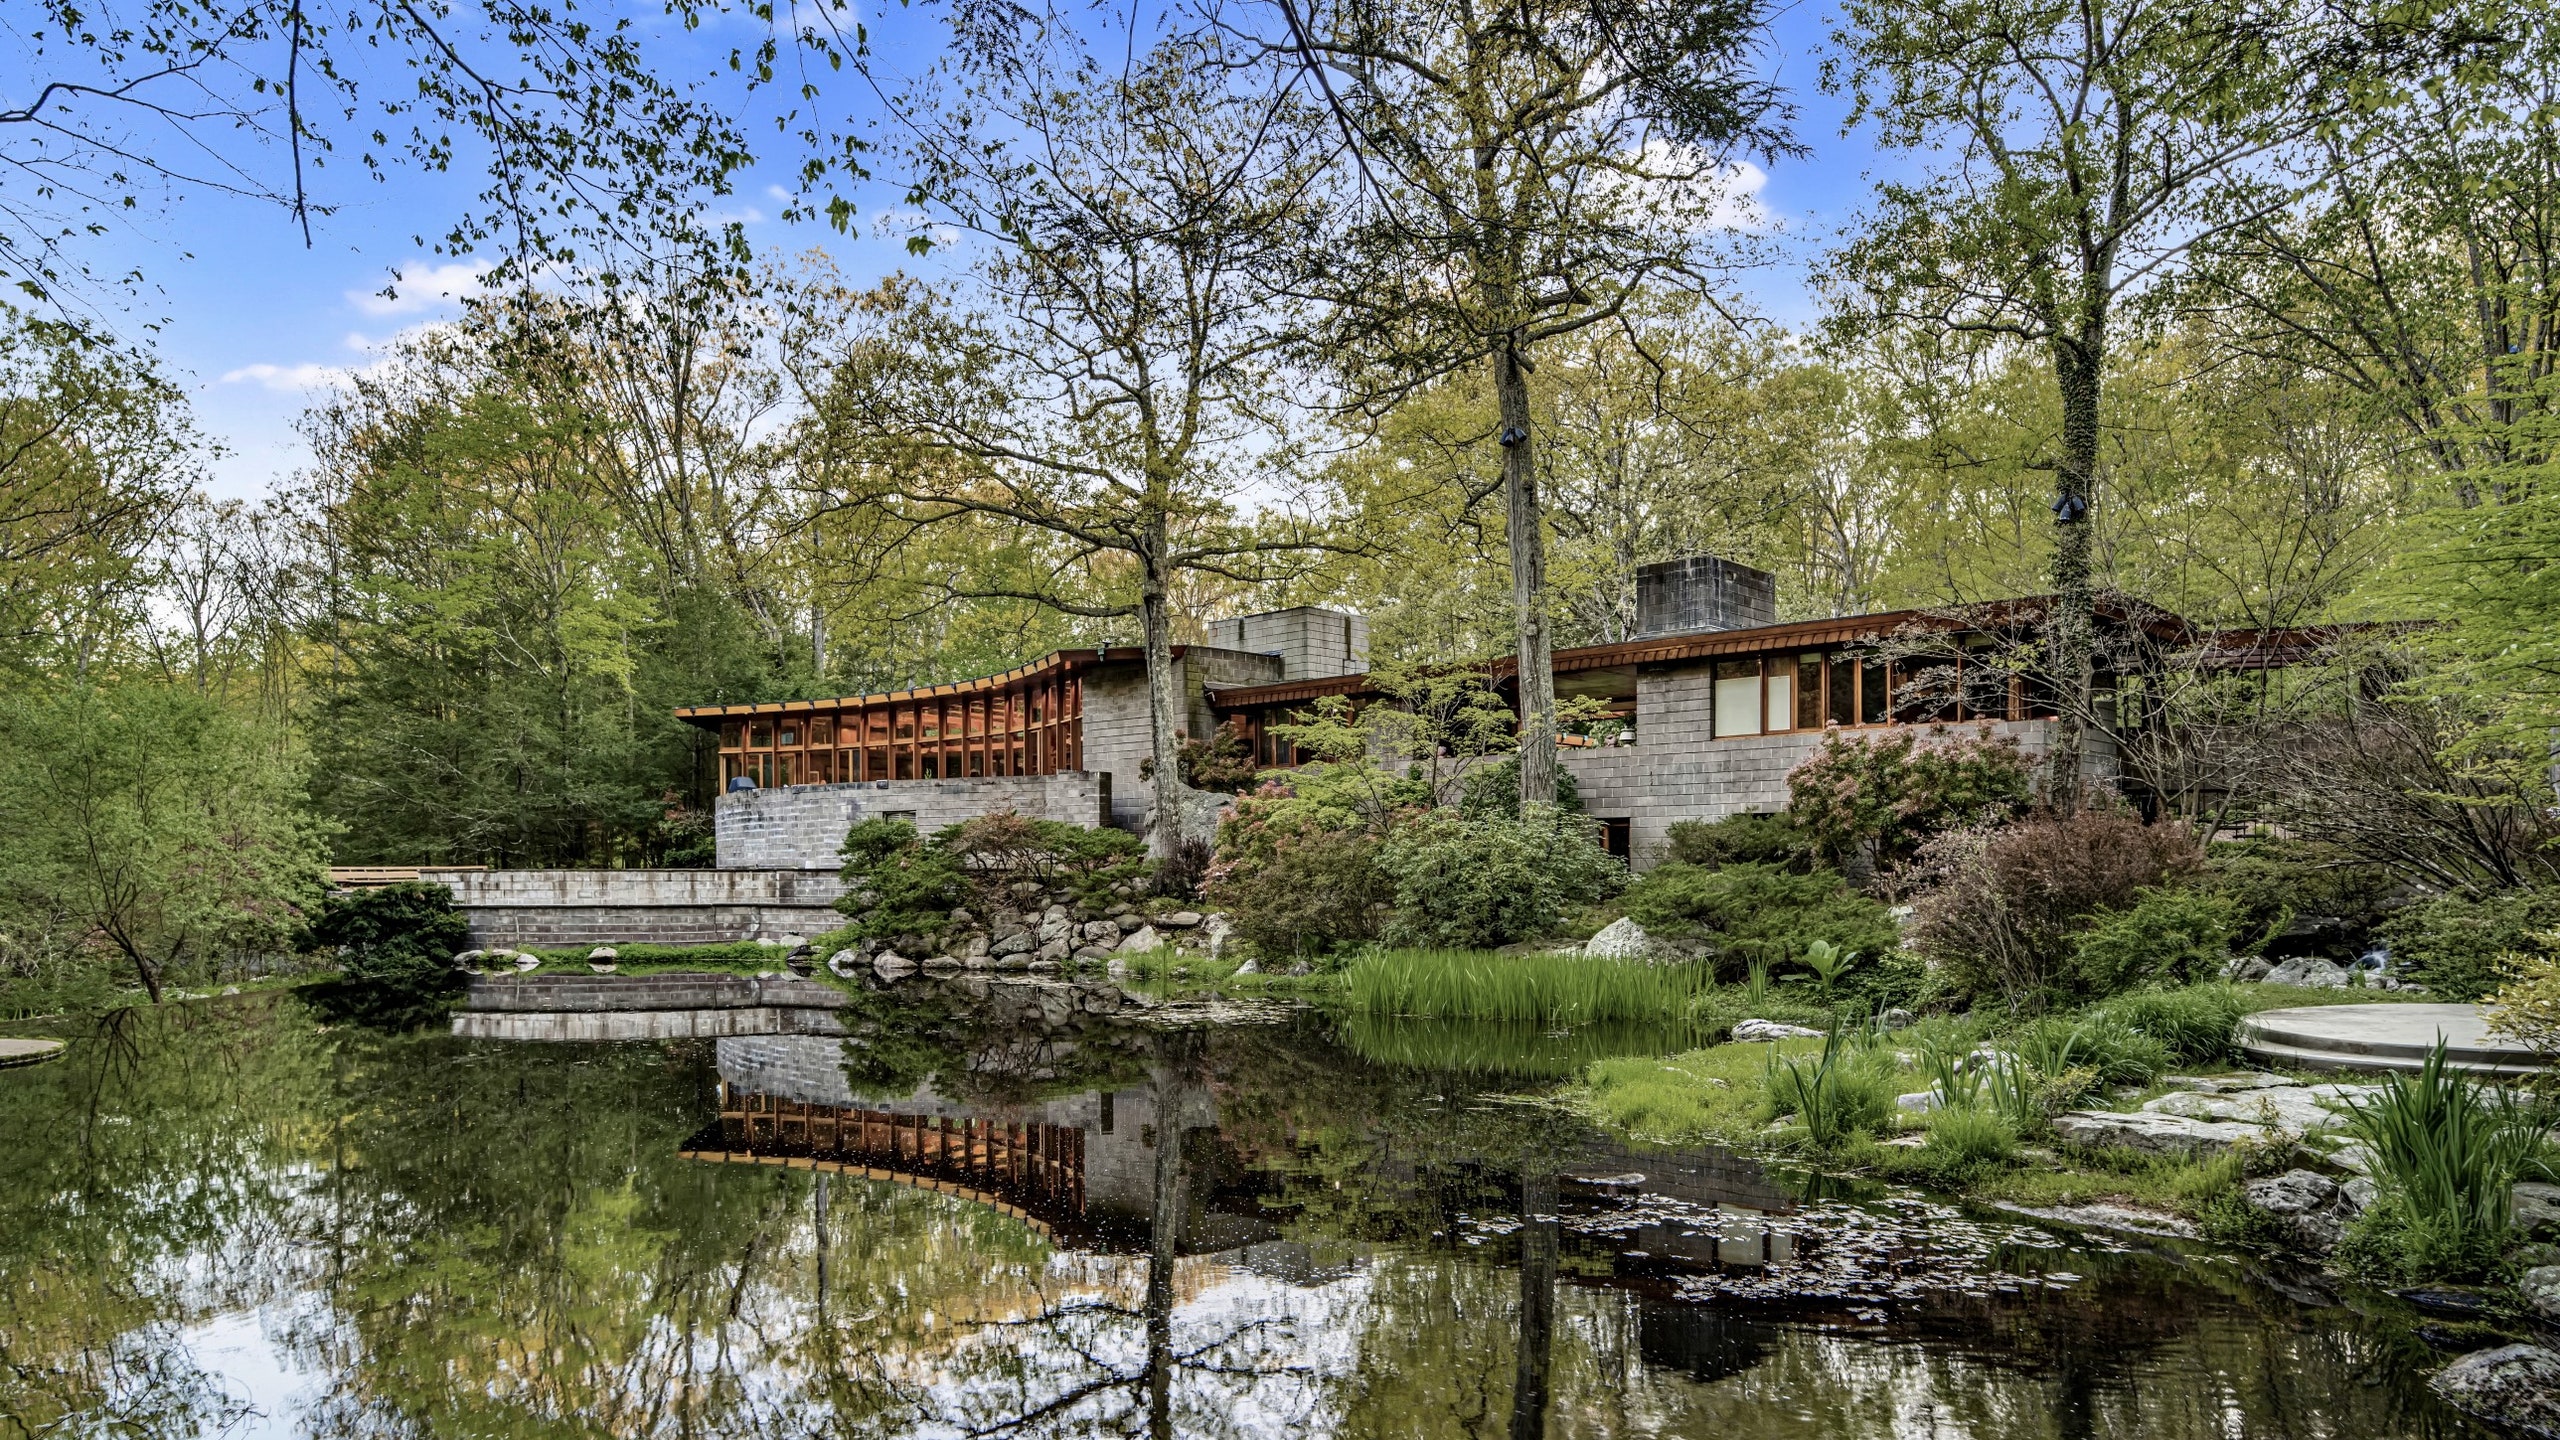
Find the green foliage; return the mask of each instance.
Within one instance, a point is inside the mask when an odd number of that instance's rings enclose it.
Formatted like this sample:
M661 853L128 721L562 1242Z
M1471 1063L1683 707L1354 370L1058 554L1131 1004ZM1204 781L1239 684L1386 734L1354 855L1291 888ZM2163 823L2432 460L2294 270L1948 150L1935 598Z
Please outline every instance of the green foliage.
M1516 754L1467 769L1461 781L1461 796L1457 807L1470 818L1518 819L1520 812L1520 760ZM1560 761L1555 768L1556 807L1564 813L1578 815L1584 813L1577 780Z
M2173 1058L2168 1045L2109 1012L2099 1011L2076 1019L2049 1015L2006 1037L2003 1043L2049 1081L2079 1069L2088 1072L2094 1082L2109 1085L2144 1085L2167 1071Z
M1257 776L1253 747L1241 719L1230 719L1207 740L1185 737L1178 752L1183 782L1193 788L1227 794L1243 794L1255 785Z
M2129 909L2096 912L2091 929L2076 940L2073 959L2074 985L2079 994L2109 995L2147 984L2183 984L2215 978L2229 959L2236 909L2227 897L2206 889L2153 887L2142 890Z
M2560 1052L2560 933L2545 932L2537 935L2537 952L2510 954L2501 961L2502 984L2492 997L2488 1015L2491 1031L2518 1039L2545 1056Z
M1625 883L1624 863L1604 852L1596 822L1553 810L1512 819L1496 815L1476 817L1441 808L1399 822L1377 853L1377 868L1394 886L1395 912L1386 932L1392 943L1416 947L1491 948L1553 932L1567 907L1610 899Z
M2258 1007L2253 995L2230 983L2211 982L2172 990L2143 990L2122 995L2106 1003L2097 1013L2161 1044L2176 1061L2193 1064L2223 1063L2236 1058L2234 1035L2238 1022Z
M1818 1053L1810 1056L1788 1055L1773 1049L1768 1056L1764 1106L1768 1119L1795 1116L1814 1145L1828 1150L1885 1125L1894 1115L1897 1083L1890 1054L1851 1041L1843 1027L1829 1031Z
M452 964L452 956L471 947L468 923L455 907L450 889L438 884L404 883L329 894L309 926L307 947L335 956L343 972L338 981L322 990L323 1003L335 1013L365 1022L402 1029L440 1017L447 1002L466 987L469 979Z
M2389 872L2335 847L2294 840L2255 840L2219 843L2209 848L2205 871L2195 883L2221 895L2230 905L2234 949L2253 952L2298 917L2336 920L2339 925L2335 943L2348 952L2358 949L2387 913L2396 885Z
M1711 870L1676 862L1657 866L1628 886L1621 908L1648 931L1671 937L1699 936L1713 951L1720 977L1730 979L1742 974L1752 960L1782 962L1797 959L1809 943L1820 941L1871 959L1886 955L1898 944L1898 931L1886 906L1853 890L1834 872L1790 873L1769 864L1742 863Z
M2512 1188L2517 1180L2546 1173L2551 1106L2515 1098L2492 1083L2449 1068L2441 1040L2419 1071L2386 1075L2377 1094L2350 1102L2349 1132L2370 1147L2382 1195L2357 1222L2340 1254L2341 1262L2360 1273L2402 1281L2478 1279L2495 1270L2507 1238Z
M971 895L969 880L958 858L941 845L925 843L909 821L874 818L851 825L841 851L847 861L842 872L848 891L835 902L838 909L855 918L849 927L865 938L887 938L907 934L937 934L948 922L948 913Z
M2408 979L2424 985L2432 997L2456 1002L2484 999L2497 989L2503 978L2501 965L2508 956L2532 957L2548 953L2542 935L2560 928L2560 890L2518 889L2495 892L2480 898L2450 894L2406 907L2383 925L2382 933L2390 944L2394 966Z
M1878 734L1827 731L1820 747L1789 773L1789 818L1825 863L1838 868L1858 862L1878 871L1909 858L1928 837L1952 828L1996 822L2020 812L2033 796L2030 765L2014 741L1985 730L1974 736L1953 735L1938 726L1924 733L1914 727L1902 727Z
M1797 873L1810 872L1816 865L1812 840L1787 817L1738 813L1713 822L1681 821L1668 826L1663 861L1711 870L1734 864L1759 864Z
M2193 873L2201 863L2191 833L2181 824L2146 825L2129 812L2093 809L2062 818L2030 820L1992 830L1952 833L1931 844L1917 869L1926 886L1916 897L1907 940L1935 966L1941 983L1954 995L1996 1002L2013 1011L2032 1011L2086 997L2084 978L2073 963L2079 936L2104 912L2130 910L2144 890Z
M1946 1106L1929 1113L1926 1120L1926 1149L1941 1168L1967 1170L2004 1162L2014 1155L2019 1140L2015 1127L2004 1117L1989 1110Z
M1353 959L1343 973L1347 1003L1354 1012L1375 1016L1474 1019L1562 1026L1609 1022L1678 1023L1689 1020L1692 1003L1708 981L1699 967L1557 955L1503 956L1474 951L1400 949L1368 952Z
M103 687L76 686L0 697L0 904L0 949L85 954L127 965L156 1000L166 974L247 949L282 950L320 897L325 863L319 833L300 808L300 772L282 736L192 689L135 683Z
M1203 898L1227 913L1239 937L1267 957L1313 955L1375 940L1383 930L1395 886L1377 862L1388 829L1397 813L1429 803L1426 783L1388 777L1369 766L1348 762L1308 764L1241 797L1219 831L1214 861L1204 879Z

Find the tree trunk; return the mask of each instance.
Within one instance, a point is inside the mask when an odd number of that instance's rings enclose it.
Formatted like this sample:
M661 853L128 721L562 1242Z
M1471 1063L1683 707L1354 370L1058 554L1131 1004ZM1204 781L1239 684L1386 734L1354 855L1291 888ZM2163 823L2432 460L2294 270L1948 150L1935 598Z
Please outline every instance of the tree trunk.
M1523 1175L1520 1241L1520 1314L1513 1393L1508 1432L1509 1440L1544 1440L1549 1403L1555 1301L1560 1245L1556 1179L1550 1174Z
M1503 450L1503 474L1515 610L1516 691L1519 711L1520 796L1524 806L1555 804L1556 720L1547 607L1542 507L1533 466L1529 392L1522 360L1508 342L1494 356Z
M2061 433L2056 478L2054 577L2057 596L2050 626L2051 668L2061 701L2051 762L2052 804L2064 814L2078 810L2082 802L2081 768L2087 747L2087 729L2095 717L2095 625L2092 562L2094 526L2094 482L2098 456L2104 336L2102 320L2090 320L2074 335L2058 335L2054 342L2054 363L2061 404Z
M1149 705L1154 821L1150 830L1150 851L1161 859L1178 855L1183 845L1186 787L1180 774L1180 743L1184 712L1184 686L1178 685L1173 668L1170 608L1161 560L1165 538L1160 521L1150 549L1141 557L1143 569L1141 604L1144 658Z

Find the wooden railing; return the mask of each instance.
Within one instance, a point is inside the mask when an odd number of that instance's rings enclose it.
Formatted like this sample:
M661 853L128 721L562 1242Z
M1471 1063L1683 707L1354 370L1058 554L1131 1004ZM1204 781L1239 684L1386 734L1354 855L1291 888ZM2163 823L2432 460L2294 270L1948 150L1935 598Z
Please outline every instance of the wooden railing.
M1049 1123L916 1114L799 1102L766 1095L724 1093L716 1136L706 1132L679 1153L684 1158L822 1168L915 1185L987 1204L1051 1233L1051 1220L1079 1218L1085 1210L1085 1143L1082 1129Z

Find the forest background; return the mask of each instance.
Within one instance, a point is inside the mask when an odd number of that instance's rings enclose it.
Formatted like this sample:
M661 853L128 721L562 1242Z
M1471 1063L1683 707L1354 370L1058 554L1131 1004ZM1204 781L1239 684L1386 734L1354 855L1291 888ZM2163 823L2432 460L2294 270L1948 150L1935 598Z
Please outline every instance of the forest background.
M1765 14L1748 4L1661 16L1591 0L1486 20L1460 5L1274 5L1040 15L953 7L934 63L877 71L856 27L772 29L740 69L769 79L815 57L870 78L884 119L754 139L807 157L795 203L812 223L850 223L830 174L894 176L920 215L910 247L963 262L857 283L813 255L754 254L710 204L743 161L744 132L632 48L564 32L515 102L495 103L407 36L449 90L411 132L410 161L484 156L491 187L445 242L504 262L458 323L420 331L305 417L315 463L258 501L213 501L189 407L78 256L83 232L11 189L1 260L22 292L0 335L0 957L19 974L109 956L145 981L288 935L324 863L664 866L706 859L712 742L672 708L876 691L994 672L1064 646L1191 638L1207 618L1306 602L1364 612L1380 659L1445 665L1511 652L1522 636L1523 513L1545 571L1534 618L1555 646L1626 637L1638 564L1707 551L1777 571L1789 618L2048 593L2085 541L2088 582L2217 626L2418 620L2399 694L2428 710L2441 761L2509 804L2549 805L2543 738L2560 722L2551 467L2560 307L2560 43L2510 5L2322 12L2149 4L1845 8L1823 78L1925 162L1923 181L1888 184L1819 268L1824 323L1782 328L1744 301L1772 242L1735 209L1736 164L1798 160L1786 94L1750 63ZM229 30L325 57L294 8L242 3ZM323 131L267 88L238 85L277 153ZM294 214L307 206L300 149L257 182ZM58 50L138 65L66 25ZM132 183L93 144L94 195ZM1483 75L1428 61L1493 55Z

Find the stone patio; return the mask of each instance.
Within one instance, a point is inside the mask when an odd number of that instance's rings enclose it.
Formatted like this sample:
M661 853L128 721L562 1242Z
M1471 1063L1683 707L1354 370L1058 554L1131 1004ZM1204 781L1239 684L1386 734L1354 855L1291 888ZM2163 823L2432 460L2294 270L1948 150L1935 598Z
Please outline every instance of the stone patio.
M2473 1004L2383 1004L2310 1006L2260 1012L2239 1022L2238 1037L2243 1055L2258 1063L2290 1069L2375 1072L2419 1070L2439 1036L2445 1039L2450 1067L2490 1075L2522 1075L2546 1069L2546 1061L2513 1040L2489 1035L2483 1007Z

